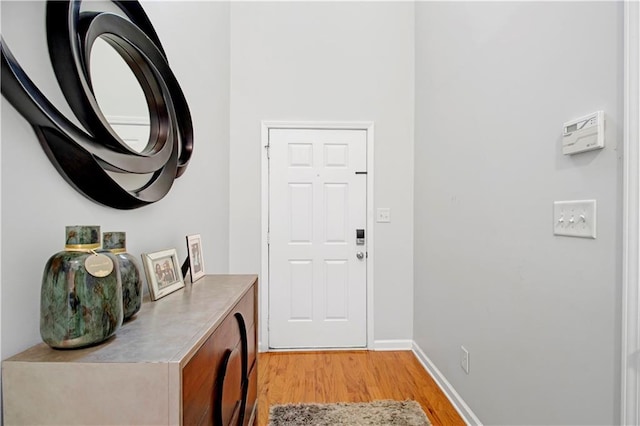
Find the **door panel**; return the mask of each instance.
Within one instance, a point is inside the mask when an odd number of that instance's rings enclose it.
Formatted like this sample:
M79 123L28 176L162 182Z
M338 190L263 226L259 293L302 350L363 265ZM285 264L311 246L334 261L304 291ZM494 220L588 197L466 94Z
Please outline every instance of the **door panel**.
M324 277L325 281L326 299L327 300L324 320L348 320L349 291L348 284L348 260L326 260Z
M269 341L272 348L364 347L366 343L366 259L357 259L356 252L366 252L366 246L356 246L356 229L366 229L366 190L367 180L366 171L366 130L270 129L269 138L270 151L269 174L269 279Z
M309 183L293 183L289 184L290 214L290 234L289 243L296 243L311 244L313 237L313 186Z
M290 270L288 284L290 303L290 308L289 321L299 321L301 320L308 321L312 320L313 314L313 267L312 260L296 259L298 260L289 260Z
M348 185L343 183L335 183L331 184L325 184L324 190L325 194L324 216L325 222L325 243L332 243L347 244L347 230L349 209L348 190Z

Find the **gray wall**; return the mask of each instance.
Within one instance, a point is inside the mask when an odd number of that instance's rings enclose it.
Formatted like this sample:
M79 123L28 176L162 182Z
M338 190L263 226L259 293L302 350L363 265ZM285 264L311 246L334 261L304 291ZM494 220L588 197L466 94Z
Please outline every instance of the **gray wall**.
M415 259L414 339L484 424L614 424L619 422L621 217L621 177L623 98L623 3L425 2L416 4ZM597 240L552 236L552 201L595 198L598 203ZM560 154L562 123L600 109L606 112L606 149L571 157ZM459 366L460 344L470 351L470 375L466 375Z
M231 112L230 272L249 271L258 272L260 268L261 154L260 120L309 121L375 121L375 205L392 208L392 222L375 226L374 332L376 340L412 339L413 260L412 249L413 228L412 189L413 185L414 33L414 3L365 2L361 3L321 2L236 2L231 5Z
M190 105L194 127L195 148L192 160L185 174L176 181L170 193L158 203L132 211L121 211L97 205L76 192L56 171L45 155L28 123L2 97L2 192L2 253L1 266L2 298L2 359L39 342L39 306L41 277L45 262L51 255L64 248L64 226L72 224L100 224L103 230L122 230L127 232L128 250L133 255L175 247L181 259L186 256L185 235L195 233L202 235L207 272L228 272L229 119L229 4L208 2L149 2L143 4L165 48L171 65ZM64 101L51 72L45 45L43 2L11 2L1 1L3 36L29 75L40 85L55 104L64 106Z
M193 113L196 150L191 164L164 201L127 213L95 205L77 193L55 172L25 120L2 98L1 213L1 355L3 359L41 340L38 333L40 278L47 257L62 248L65 224L101 224L105 230L126 230L132 254L173 247L184 257L184 234L202 233L207 272L259 272L260 262L260 120L370 120L375 122L375 206L392 208L392 224L376 224L375 339L414 339L485 424L616 424L619 420L621 171L622 71L622 3L614 3L267 3L143 2L163 44ZM64 105L44 51L43 2L0 2L2 34L28 72L56 104ZM598 202L598 240L552 237L551 208L553 200L597 198ZM562 122L599 109L607 113L607 147L602 151L567 158L559 152ZM467 377L459 367L460 344L471 351L471 372Z

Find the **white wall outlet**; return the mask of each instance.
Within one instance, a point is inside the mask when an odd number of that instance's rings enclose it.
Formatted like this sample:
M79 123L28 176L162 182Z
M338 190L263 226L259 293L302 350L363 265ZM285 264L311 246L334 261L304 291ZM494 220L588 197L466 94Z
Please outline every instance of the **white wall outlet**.
M554 235L596 239L596 200L578 200L576 201L554 201L553 218L554 223L553 225Z
M460 362L461 368L466 372L464 373L469 374L469 353L467 349L463 346L461 346L460 349Z
M390 218L390 208L378 208L377 211L377 222L380 223L387 223L391 221Z

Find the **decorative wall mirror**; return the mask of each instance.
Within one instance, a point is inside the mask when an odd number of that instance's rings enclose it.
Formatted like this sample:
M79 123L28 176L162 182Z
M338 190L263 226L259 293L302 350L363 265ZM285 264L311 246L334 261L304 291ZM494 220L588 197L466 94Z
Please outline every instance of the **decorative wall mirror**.
M71 185L88 198L101 204L119 209L133 209L158 201L168 193L175 179L184 173L193 151L193 133L190 112L184 95L168 64L166 55L149 19L137 1L113 1L114 9L123 13L82 9L80 1L48 1L46 7L46 27L48 48L54 73L66 100L82 128L73 123L50 102L29 78L17 62L4 40L0 40L1 60L1 93L33 127L45 152L58 171ZM98 68L103 58L93 55L99 51L121 58L116 66L119 83L137 86L140 98L138 111L124 116L137 118L126 124L138 126L138 136L131 139L122 126L122 119L107 107L114 102L97 93L106 92L98 80Z

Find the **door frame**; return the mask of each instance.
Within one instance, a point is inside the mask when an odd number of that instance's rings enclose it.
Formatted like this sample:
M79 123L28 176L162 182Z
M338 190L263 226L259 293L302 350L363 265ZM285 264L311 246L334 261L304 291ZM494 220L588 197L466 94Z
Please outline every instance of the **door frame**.
M268 155L269 133L270 129L299 129L322 130L366 130L367 168L366 211L367 235L366 305L367 337L366 347L372 350L374 339L374 319L373 312L374 300L373 296L374 282L374 224L374 123L369 121L346 122L304 121L272 121L262 120L261 125L261 265L259 292L259 310L260 328L258 349L260 353L270 351L269 344L269 249L268 243L269 211L269 166Z
M622 277L621 384L621 425L636 425L640 423L640 291L639 281L640 253L639 247L640 237L640 151L639 147L640 125L640 43L639 39L640 29L640 3L627 0L624 4L624 77L623 172Z

